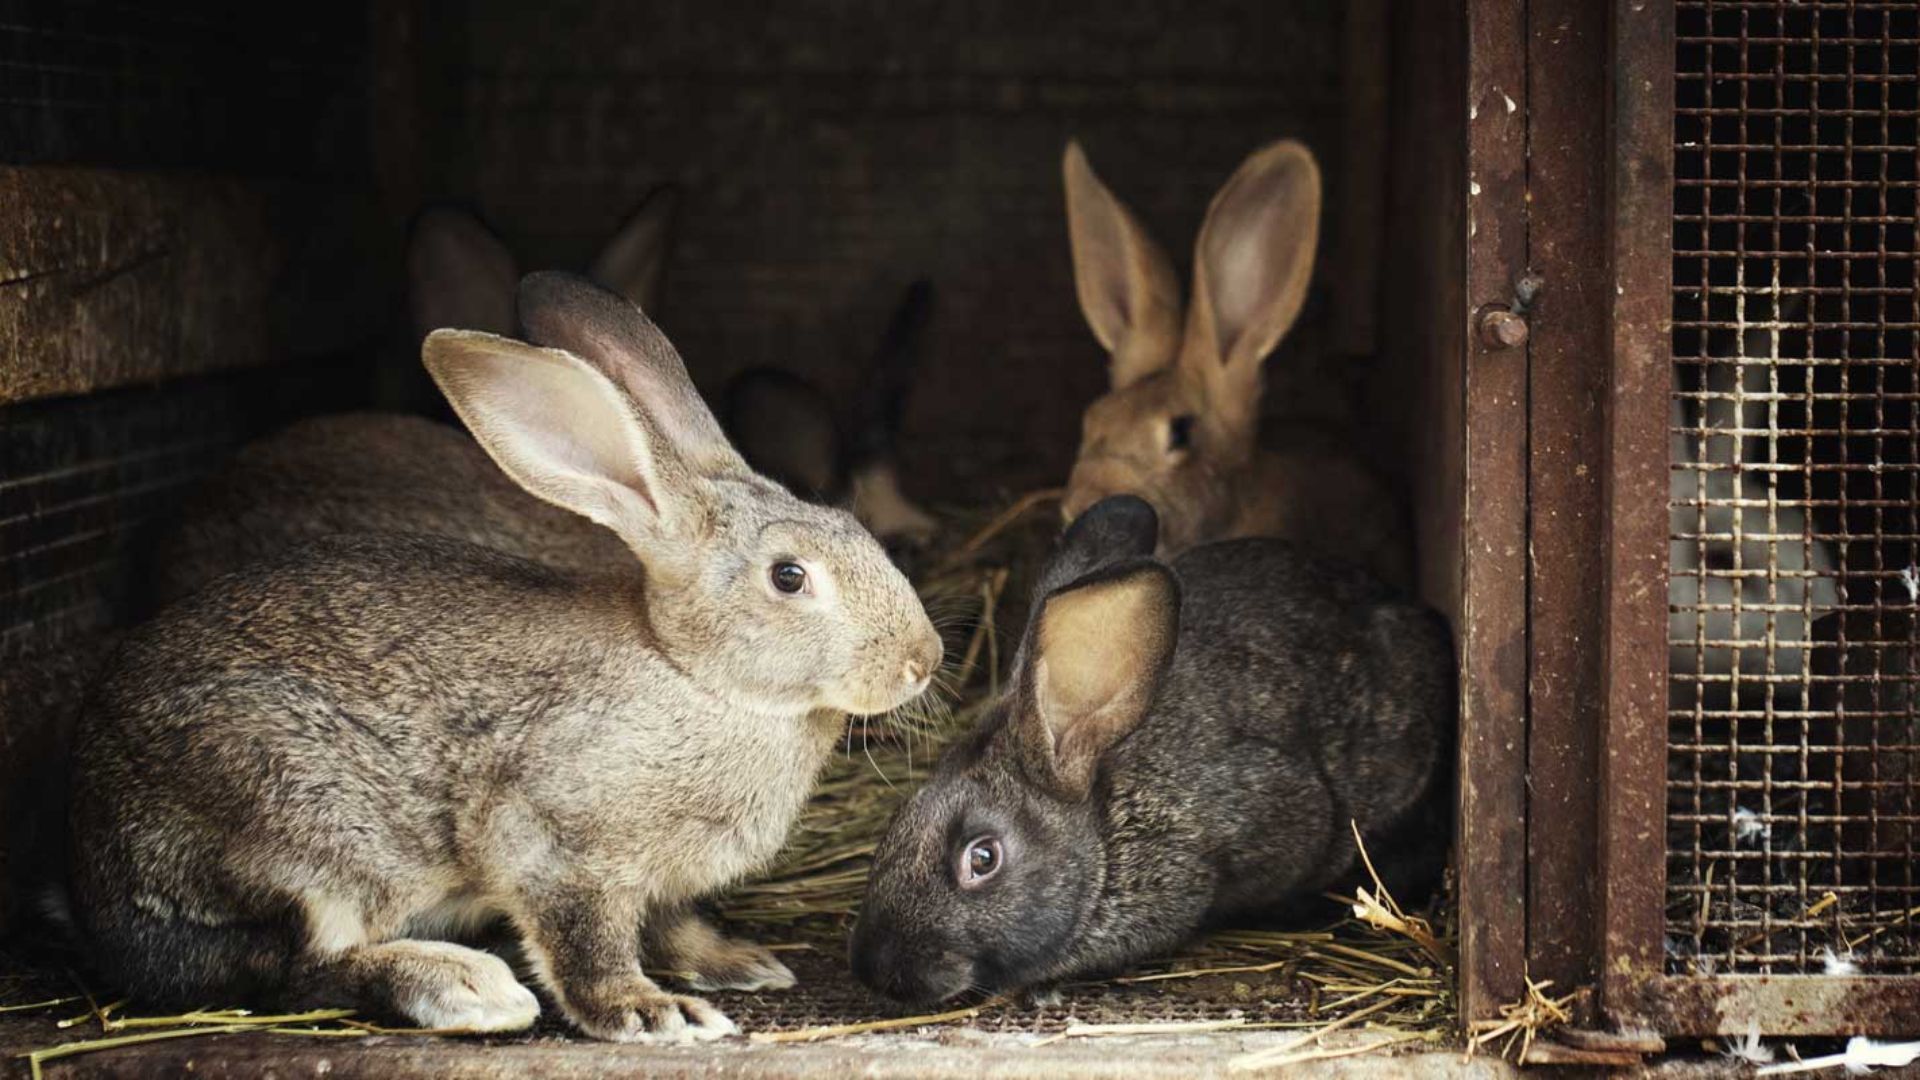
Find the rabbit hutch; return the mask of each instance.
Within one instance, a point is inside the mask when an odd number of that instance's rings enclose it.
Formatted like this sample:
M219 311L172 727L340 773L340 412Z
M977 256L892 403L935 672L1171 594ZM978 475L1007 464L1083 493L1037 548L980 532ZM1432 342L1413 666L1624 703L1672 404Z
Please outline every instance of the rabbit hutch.
M270 5L10 1L0 30L0 680L1 1074L884 1075L1502 1074L1517 1067L1744 1070L1766 1054L1813 1059L1870 1035L1890 1065L1920 1030L1920 286L1915 279L1920 142L1920 5L1910 0L1352 0L950 4L401 0L283 12ZM425 207L459 207L495 232L504 273L585 267L643 217L662 256L648 306L711 402L744 370L783 368L835 403L873 396L875 356L899 344L901 295L919 298L910 378L891 387L899 486L933 517L932 537L899 556L947 639L949 702L894 726L855 720L782 859L715 903L721 920L779 951L796 987L710 995L745 1037L691 1046L616 1046L583 1039L550 1006L530 1033L474 1037L414 1033L332 1011L263 1018L226 1001L164 1017L97 981L36 894L79 702L120 633L157 608L151 572L167 522L249 442L305 417L363 409L422 410L416 233ZM1312 289L1264 371L1263 431L1333 431L1387 481L1410 525L1419 596L1449 621L1459 664L1450 869L1439 897L1311 897L1285 926L1219 929L1175 957L1036 997L966 998L919 1017L870 995L847 973L846 936L885 815L1005 678L1090 403L1107 388L1107 361L1077 298L1060 162L1070 139L1182 269L1210 198L1246 155L1283 137L1304 142L1324 178Z

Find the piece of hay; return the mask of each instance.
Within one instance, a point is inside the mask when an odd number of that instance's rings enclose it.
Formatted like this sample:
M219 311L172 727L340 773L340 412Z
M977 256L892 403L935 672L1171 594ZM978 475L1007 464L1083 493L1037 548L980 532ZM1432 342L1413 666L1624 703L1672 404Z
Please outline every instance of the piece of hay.
M1363 887L1357 888L1353 910L1356 917L1372 926L1408 937L1415 942L1443 967L1452 968L1451 951L1443 947L1425 919L1407 914L1390 894L1372 864L1356 821L1349 820L1360 858L1374 886L1372 893Z
M761 1043L810 1042L853 1035L942 1024L964 1019L970 1019L989 1009L1006 1004L1010 999L1005 996L997 996L976 1005L935 1014L893 1018L839 1025L813 1027L784 1032L758 1032L749 1036L750 1042Z
M1545 994L1552 984L1551 980L1536 981L1526 976L1527 993L1520 1002L1501 1006L1502 1019L1478 1021L1469 1026L1468 1053L1476 1052L1496 1041L1506 1039L1500 1051L1501 1056L1508 1057L1517 1044L1519 1052L1510 1059L1522 1063L1540 1033L1571 1023L1571 1008L1583 991L1577 991L1555 998Z

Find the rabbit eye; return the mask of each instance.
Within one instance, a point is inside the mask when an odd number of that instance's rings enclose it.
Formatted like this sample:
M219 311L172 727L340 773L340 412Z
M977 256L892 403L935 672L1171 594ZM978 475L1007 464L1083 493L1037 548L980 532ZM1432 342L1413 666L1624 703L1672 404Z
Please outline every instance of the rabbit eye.
M1003 862L1003 851L999 840L992 836L983 836L972 841L964 848L959 868L959 883L962 888L975 888L997 873Z
M1179 452L1187 449L1191 446L1192 431L1195 421L1195 416L1184 414L1170 418L1168 422L1168 452Z
M776 590L785 594L798 594L806 588L808 576L804 568L794 562L782 561L774 564L770 572L771 581Z

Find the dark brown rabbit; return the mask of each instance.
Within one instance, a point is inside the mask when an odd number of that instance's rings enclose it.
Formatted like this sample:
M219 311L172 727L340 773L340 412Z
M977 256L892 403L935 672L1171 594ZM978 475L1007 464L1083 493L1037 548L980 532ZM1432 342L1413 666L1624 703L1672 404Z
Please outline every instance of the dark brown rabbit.
M1359 571L1312 557L1287 542L1254 539L1203 545L1166 564L1151 559L1159 526L1151 506L1129 495L1097 503L1072 524L1043 573L1011 687L972 734L946 752L929 781L897 812L880 844L851 947L852 968L864 984L890 997L920 1004L974 990L999 991L1112 970L1173 948L1208 922L1281 911L1350 874L1357 854L1350 821L1367 837L1376 863L1391 864L1393 841L1445 819L1432 805L1453 710L1452 649L1442 620ZM1421 859L1412 856L1394 877L1419 877ZM1425 849L1443 859L1444 837Z
M572 276L543 273L522 283L521 315L544 348L478 332L436 331L424 348L425 365L501 470L533 495L606 531L625 554L594 570L566 570L445 537L363 534L318 542L221 578L131 635L84 714L74 760L70 895L81 932L107 977L139 998L185 1003L333 1003L397 1014L420 1025L496 1030L529 1025L538 1003L496 956L434 938L503 916L522 938L537 978L581 1031L610 1040L716 1038L733 1025L705 1001L667 992L642 973L640 952L701 988L776 988L793 978L766 949L722 937L688 905L762 865L777 851L842 729L841 714L885 712L923 691L940 657L940 641L908 583L850 514L802 502L744 466L697 395L671 345L635 307Z

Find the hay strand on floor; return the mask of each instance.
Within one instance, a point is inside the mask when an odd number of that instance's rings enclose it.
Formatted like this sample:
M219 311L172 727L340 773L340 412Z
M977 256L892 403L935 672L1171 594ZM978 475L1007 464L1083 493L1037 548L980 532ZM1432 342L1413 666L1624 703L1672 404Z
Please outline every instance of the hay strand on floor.
M761 1032L752 1034L748 1039L754 1043L776 1043L811 1042L847 1036L944 1024L970 1019L989 1009L1006 1004L1009 999L1004 996L998 996L975 1005L936 1014L891 1018L847 1024L812 1027L782 1032Z

